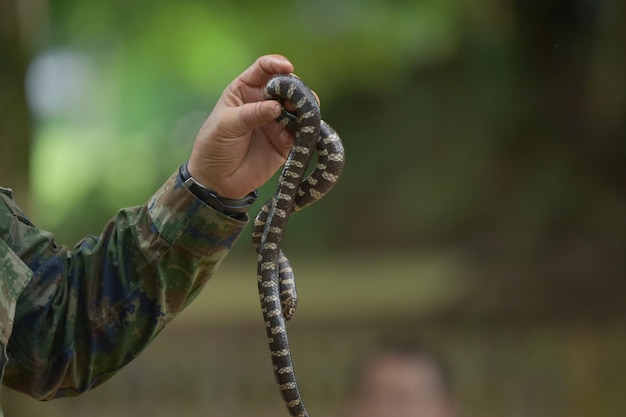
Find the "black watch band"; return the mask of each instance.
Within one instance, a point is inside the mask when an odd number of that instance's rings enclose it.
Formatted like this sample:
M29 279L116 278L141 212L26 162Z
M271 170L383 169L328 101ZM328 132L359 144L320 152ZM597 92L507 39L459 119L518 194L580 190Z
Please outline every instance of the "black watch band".
M197 181L189 174L186 163L180 167L179 172L184 185L197 197L209 206L221 213L231 216L241 215L247 212L258 196L257 190L253 191L242 199L229 199L220 196Z

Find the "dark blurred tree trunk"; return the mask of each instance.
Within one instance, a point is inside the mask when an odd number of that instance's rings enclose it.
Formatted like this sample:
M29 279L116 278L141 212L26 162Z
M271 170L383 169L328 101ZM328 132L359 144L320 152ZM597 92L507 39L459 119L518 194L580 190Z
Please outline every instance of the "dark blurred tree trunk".
M492 313L504 318L506 314L564 320L589 319L600 321L617 320L623 322L626 311L621 295L626 291L626 259L623 255L626 242L626 220L624 216L626 180L625 146L626 60L623 2L592 2L581 0L517 0L516 17L519 28L519 49L523 55L525 81L532 106L523 109L527 115L519 130L509 132L508 149L502 152L507 168L515 172L516 179L506 185L507 189L517 189L517 198L498 212L489 211L490 216L500 216L500 226L489 227L495 237L482 247L476 261L478 273L472 293L458 310L466 314L473 308L488 305ZM525 200L533 201L524 209L517 209ZM538 207L534 213L529 207Z
M19 11L19 0L0 0L0 185L13 188L17 191L17 198L23 206L28 206L30 186L29 177L29 164L32 134L30 113L27 104L25 92L25 77L30 54L25 25L20 24L26 20L21 17Z

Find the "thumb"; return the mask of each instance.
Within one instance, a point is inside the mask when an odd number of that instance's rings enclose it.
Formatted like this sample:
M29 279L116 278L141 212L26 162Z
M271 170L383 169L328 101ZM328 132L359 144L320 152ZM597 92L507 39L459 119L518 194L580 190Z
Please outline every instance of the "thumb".
M243 104L239 109L239 124L244 130L246 132L262 126L270 122L278 117L282 111L282 107L280 103L274 100L267 100L251 103Z

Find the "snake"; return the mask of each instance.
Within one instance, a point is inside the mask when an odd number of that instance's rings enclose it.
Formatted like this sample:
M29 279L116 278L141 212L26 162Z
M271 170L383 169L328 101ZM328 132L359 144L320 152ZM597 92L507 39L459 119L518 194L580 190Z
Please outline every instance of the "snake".
M279 390L291 417L310 417L304 405L294 370L286 326L286 322L294 316L298 300L295 283L295 276L289 260L281 249L281 244L290 215L313 204L329 192L337 182L343 171L345 158L343 145L341 139L333 128L321 119L320 108L315 96L306 84L294 75L277 75L270 79L264 87L264 98L279 101L284 108L276 121L295 135L295 140L278 179L278 185L275 193L261 208L255 218L252 230L252 238L257 254L257 276L259 297L267 334L274 376ZM316 165L309 174L305 177L314 154L318 155ZM285 110L286 101L291 103L295 111Z

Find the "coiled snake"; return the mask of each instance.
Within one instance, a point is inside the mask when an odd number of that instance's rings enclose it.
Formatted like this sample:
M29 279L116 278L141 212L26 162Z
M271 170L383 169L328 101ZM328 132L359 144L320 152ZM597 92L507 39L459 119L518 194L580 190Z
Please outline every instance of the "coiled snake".
M304 83L294 76L280 75L269 80L264 90L266 98L278 100L283 104L288 100L295 106L295 115L284 109L277 121L295 134L295 142L280 175L276 193L262 206L254 221L252 236L258 255L257 275L259 295L267 332L274 374L280 391L291 416L304 417L309 416L300 394L293 367L285 323L295 314L297 300L293 271L288 260L281 249L282 239L290 214L308 206L321 198L334 186L342 172L344 164L344 150L341 140L335 131L321 119L319 107L314 95ZM316 166L307 178L303 179L315 150L318 157Z

